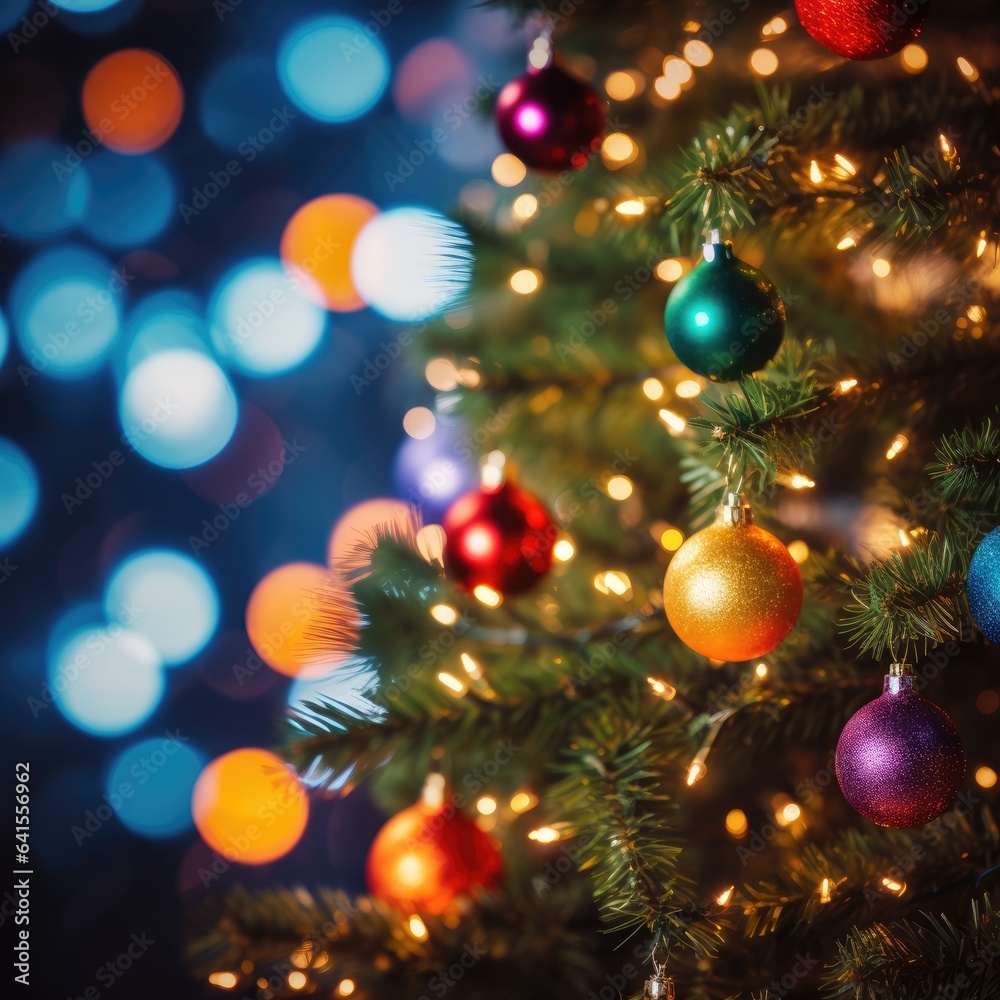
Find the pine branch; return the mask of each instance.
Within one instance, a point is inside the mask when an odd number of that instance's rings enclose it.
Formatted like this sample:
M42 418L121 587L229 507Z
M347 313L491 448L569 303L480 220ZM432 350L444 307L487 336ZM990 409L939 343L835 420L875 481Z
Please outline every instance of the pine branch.
M1000 926L991 896L986 895L971 902L971 916L958 925L945 915L924 912L917 918L855 930L838 943L838 956L827 976L831 996L850 996L859 1000L928 1000L941 997L960 997L964 1000L994 1000L1000 993Z
M987 419L978 429L964 428L945 436L939 441L934 460L927 468L929 476L936 481L935 499L952 506L973 504L976 509L994 514L1000 512L1000 427L995 427L991 419Z

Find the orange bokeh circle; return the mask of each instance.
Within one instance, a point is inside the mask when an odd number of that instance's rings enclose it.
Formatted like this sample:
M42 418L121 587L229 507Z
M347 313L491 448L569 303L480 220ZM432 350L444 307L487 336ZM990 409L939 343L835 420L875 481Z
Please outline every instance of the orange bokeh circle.
M232 751L213 760L204 769L196 781L192 796L192 813L196 827L207 844L229 860L251 865L264 864L285 855L296 845L305 830L309 813L308 799L296 774L279 757L263 749L245 748Z
M107 56L94 65L87 76L82 89L82 111L88 126L96 139L111 149L125 154L141 154L160 147L171 137L180 122L184 105L184 93L177 71L164 57L149 49L124 49Z
M298 562L280 566L259 581L246 606L245 621L247 634L254 649L264 662L277 671L288 676L325 676L336 657L324 652L316 633L319 623L329 614L335 589L334 579L327 568L317 564Z
M300 207L289 220L282 235L280 247L281 258L287 267L307 274L312 279L319 304L334 312L351 312L363 308L366 304L357 291L351 278L350 263L352 249L359 232L380 210L370 202L353 194L330 194L313 199ZM308 286L305 294L311 294Z

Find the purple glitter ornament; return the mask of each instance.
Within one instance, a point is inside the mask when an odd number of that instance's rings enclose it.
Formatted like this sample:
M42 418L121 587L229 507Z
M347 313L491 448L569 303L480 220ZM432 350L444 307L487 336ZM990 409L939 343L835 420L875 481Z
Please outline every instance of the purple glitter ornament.
M496 106L496 120L500 134L507 148L533 170L546 172L556 172L572 168L579 169L585 165L590 155L600 147L605 126L605 106L596 91L587 83L552 63L540 69L532 69L507 84L500 92Z
M859 814L877 825L895 828L915 828L935 820L953 803L966 770L966 756L955 724L941 708L916 694L910 664L893 664L885 679L883 695L860 708L847 723L838 742L835 761L837 778L846 799Z

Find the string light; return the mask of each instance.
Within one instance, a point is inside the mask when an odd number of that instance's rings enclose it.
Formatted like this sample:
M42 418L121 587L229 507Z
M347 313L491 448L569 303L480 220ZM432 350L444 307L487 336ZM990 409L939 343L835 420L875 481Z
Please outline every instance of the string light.
M943 133L939 133L938 140L944 159L948 162L954 160L957 152L956 147L954 147Z
M291 959L292 964L301 969L308 968L310 962L311 944L307 944L306 948L298 950L292 954Z
M676 99L682 91L682 86L677 80L664 76L658 76L654 82L654 89L657 94L668 101Z
M881 880L882 886L888 891L898 897L903 895L906 890L906 884L890 877L886 877Z
M997 784L998 778L997 772L993 769L987 766L983 766L978 768L975 774L975 779L978 785L986 789L992 788Z
M676 688L672 685L659 679L649 676L647 681L654 693L664 700L668 701L673 700L677 693Z
M832 884L830 878L823 878L820 888L820 903L825 904L830 903L832 896L831 892L832 888Z
M639 148L633 139L623 132L612 132L605 138L601 148L602 157L612 165L622 166L634 161L639 156Z
M425 367L425 378L430 386L439 391L449 391L455 388L458 384L456 367L451 361L445 358L437 358L429 361Z
M815 184L819 184L823 181L824 177L820 169L816 160L815 159L810 162L809 175L811 182Z
M418 940L425 940L428 936L428 932L425 924L419 916L414 914L409 917L408 924L408 928L411 935Z
M682 532L675 528L671 527L664 530L660 537L660 545L667 551L673 552L679 549L684 540L684 536Z
M900 454L909 444L907 437L901 434L897 434L891 443L886 453L886 458L891 461Z
M215 972L209 975L208 982L213 985L223 989L232 989L236 987L239 978L232 972L225 971L221 972Z
M903 67L908 73L915 74L922 72L928 64L928 55L925 49L920 45L916 43L910 43L903 48L900 53L900 59Z
M789 553L797 564L802 564L809 558L810 550L808 545L804 540L796 539L788 544Z
M494 814L497 808L497 801L491 796L482 796L476 803L477 811L481 814L487 816Z
M789 486L794 489L805 489L815 487L815 482L808 477L799 473L795 473L790 476L789 481Z
M497 591L485 584L479 584L474 588L473 593L474 597L487 607L494 608L499 607L502 602L502 595Z
M969 60L961 56L957 58L957 65L960 71L966 78L970 82L974 82L978 80L980 75L978 70Z
M737 808L729 811L725 819L725 826L728 833L735 837L741 837L746 834L749 828L749 824L746 815L742 810Z
M594 586L601 593L608 595L613 594L626 600L632 595L632 585L629 577L625 572L609 570L599 574L595 577Z
M787 23L783 17L776 16L764 25L761 32L763 36L777 35L784 33L787 29Z
M755 674L759 679L763 679L767 677L768 673L768 668L765 663L761 662L756 665L755 670Z
M525 268L517 271L510 277L509 282L511 289L515 292L522 295L529 295L536 291L540 285L541 281L540 273L534 269L529 268Z
M463 652L460 657L461 661L466 672L474 679L479 679L482 675L482 668L476 660L468 654Z
M491 167L491 173L494 180L503 187L514 187L525 179L527 172L525 165L518 157L511 153L501 153L493 161Z
M525 193L518 196L512 204L512 212L515 218L523 221L532 218L536 213L538 209L538 198L534 195L529 193Z
M445 604L438 604L430 607L430 614L436 621L443 625L448 626L452 624L457 620L458 616L456 609L449 605Z
M852 162L840 153L835 153L834 158L837 163L848 175L853 176L858 172Z
M840 240L840 241L835 248L842 251L857 246L856 240L853 237L847 236Z
M557 561L564 562L568 561L574 557L576 551L572 542L567 539L560 539L555 544L553 548L553 556Z
M976 254L977 257L981 257L985 251L988 244L984 232L980 237L977 243Z
M637 217L643 215L646 210L645 204L641 199L633 198L618 203L615 207L615 211L622 216L631 217Z
M615 475L607 483L606 490L609 496L613 499L621 501L630 497L633 492L633 485L631 480L627 477L623 475Z
M644 79L641 74L636 71L615 71L608 75L604 83L605 91L612 100L625 101L635 96L640 90Z
M303 972L297 970L289 973L287 979L288 987L294 990L301 990L307 985L307 978Z
M534 807L538 802L537 797L530 793L524 792L518 792L510 799L510 808L517 813L522 813L527 811Z
M968 318L975 323L980 323L985 321L986 317L986 310L980 305L971 305L967 311Z
M698 39L690 39L685 44L683 50L683 56L692 66L701 67L709 65L714 57L713 51L705 42Z
M911 546L911 539L908 533L904 529L900 528L898 533L901 545L905 548Z
M676 395L680 398L693 398L699 395L701 391L701 385L696 381L692 379L688 379L680 381L675 388Z
M788 803L783 808L781 812L781 817L785 824L793 823L801 817L801 807L795 803Z
M548 826L543 826L529 832L528 837L529 839L537 842L546 844L555 842L560 839L560 835L558 831L552 827Z
M655 269L656 277L665 282L675 282L683 275L683 267L680 261L676 259L670 258L659 263Z
M731 900L736 886L731 885L717 897L716 901L719 906L727 906Z
M882 258L876 258L872 265L873 272L877 277L882 278L887 277L891 270L890 262Z
M354 981L348 978L341 981L337 987L337 995L343 997L351 996L355 992L356 985Z
M693 71L691 65L686 61L674 55L670 55L665 58L663 62L662 72L664 77L682 85L689 82L693 79Z
M428 407L418 406L408 410L403 418L402 424L404 432L411 438L418 440L424 440L432 435L436 426L436 419L434 414Z
M666 426L669 432L674 435L682 433L686 428L686 421L679 415L668 409L660 409L659 416Z
M773 50L766 48L758 48L751 55L749 61L751 69L761 76L768 76L773 74L777 70L779 63L778 57Z
M642 390L645 396L651 400L659 400L664 394L665 389L661 381L653 377L645 379L642 385Z
M446 671L442 671L437 674L437 678L440 683L457 695L464 695L466 691L466 687L464 683L452 674Z
M858 385L858 380L853 378L838 381L838 388L841 393L845 393L849 391L853 388Z

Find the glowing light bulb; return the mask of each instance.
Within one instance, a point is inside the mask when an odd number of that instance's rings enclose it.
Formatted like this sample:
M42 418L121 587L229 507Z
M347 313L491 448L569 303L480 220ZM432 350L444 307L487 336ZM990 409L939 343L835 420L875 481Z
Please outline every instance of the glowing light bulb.
M555 842L560 839L560 835L557 830L549 826L543 826L529 832L528 837L529 839L537 842L546 844Z
M409 919L408 924L408 928L411 935L418 940L424 940L428 937L428 933L426 925L420 917L416 915L412 915Z
M541 283L541 277L539 272L534 269L528 268L517 270L509 279L510 288L515 292L522 295L529 295L536 291L539 287Z
M823 878L820 888L820 902L824 904L831 902L831 896L832 884L830 878Z
M741 837L748 831L749 825L746 815L741 809L733 809L728 812L725 821L726 830L734 837Z
M986 766L982 766L977 769L975 773L975 781L982 787L987 789L992 788L997 784L998 778L997 772L993 769Z
M495 158L491 167L491 173L495 181L503 187L512 187L522 182L526 177L527 169L520 159L511 153L502 153Z
M834 158L837 163L848 175L853 176L858 172L852 162L840 153L835 153Z
M672 685L659 679L652 677L648 677L647 681L654 692L656 694L664 700L668 701L673 700L677 693L676 688Z
M916 43L910 43L903 48L900 53L901 64L906 71L911 74L917 74L924 70L928 64L928 55L925 49L920 45Z
M457 621L458 615L456 609L449 605L443 604L438 604L430 607L430 613L433 618L441 624L447 626L453 624Z
M658 279L667 282L676 282L683 274L683 267L680 261L676 259L670 258L660 262L656 267L655 272Z
M846 236L837 244L836 248L841 251L858 246L857 245L856 240L852 237Z
M628 217L637 217L642 215L646 212L646 207L644 203L640 198L624 200L616 205L615 209L618 214Z
M904 435L898 433L887 450L886 457L888 460L892 460L900 454L908 445L909 441Z
M486 816L494 814L497 809L497 801L491 796L482 796L476 803L476 807L479 813Z
M749 63L752 70L761 76L768 76L773 74L777 70L779 63L778 57L772 49L762 47L755 50L750 57Z
M650 377L646 379L642 384L642 390L645 396L654 401L662 398L665 390L662 382L658 379Z
M902 882L890 877L886 877L881 880L882 886L891 893L897 896L902 896L906 890L906 883Z
M567 539L559 539L553 547L553 557L558 561L565 562L573 558L576 550L572 542Z
M810 162L809 174L811 182L815 184L818 184L822 182L824 178L816 160L815 159Z
M481 603L490 608L495 608L500 606L502 602L502 595L497 591L485 584L479 584L474 588L473 593L474 597Z
M768 668L765 663L761 662L756 665L755 669L755 673L758 678L762 679L767 677L768 673Z
M463 695L466 690L464 683L453 675L445 671L442 671L437 674L438 681L454 693L458 695Z
M348 978L348 979L341 980L337 987L337 995L343 997L351 996L355 991L356 985L353 980Z
M518 792L510 799L510 808L517 813L522 813L528 811L536 805L538 801L537 797L530 793L524 792Z
M714 56L712 49L703 41L699 39L690 39L685 44L683 50L684 58L692 65L698 67L703 67L710 64Z
M891 266L890 262L882 258L877 258L872 265L873 272L877 277L882 278L887 277L891 270Z
M707 773L707 767L704 761L696 758L689 767L686 779L686 785L692 786L703 778Z
M683 417L667 409L660 409L659 414L660 418L673 436L681 433L686 429L686 422Z
M979 79L979 71L971 62L964 57L959 56L957 60L957 64L960 71L966 78L970 82L974 82Z
M727 906L731 900L736 886L731 886L726 889L717 897L716 901L719 906Z
M210 984L223 989L232 989L236 987L239 978L232 972L225 971L221 972L215 972L209 975L208 980Z
M633 485L631 481L628 477L622 475L618 475L611 478L608 482L606 488L608 495L613 499L621 501L630 497L633 492Z
M668 528L660 535L660 545L667 551L675 551L679 549L684 540L684 536L682 532L675 528Z
M531 218L537 213L538 207L538 200L536 196L530 193L526 193L518 196L512 204L512 212L515 218L523 221Z

